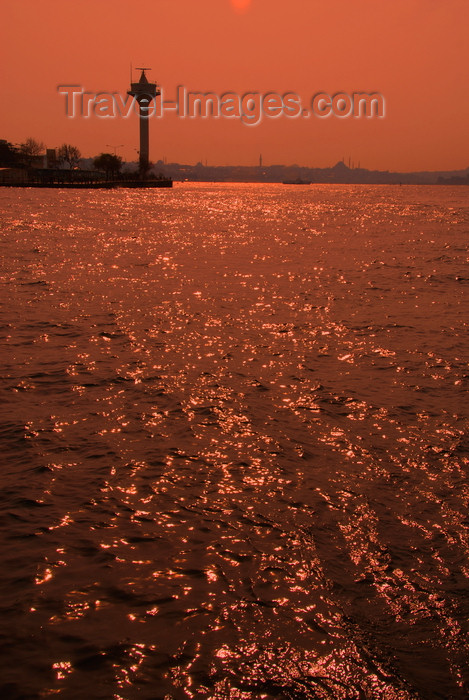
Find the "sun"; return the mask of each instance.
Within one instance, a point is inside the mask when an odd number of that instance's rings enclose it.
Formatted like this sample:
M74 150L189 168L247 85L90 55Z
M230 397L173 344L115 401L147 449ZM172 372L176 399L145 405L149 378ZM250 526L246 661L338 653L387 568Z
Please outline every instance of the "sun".
M251 3L251 0L231 0L231 3L236 12L243 12L247 11Z

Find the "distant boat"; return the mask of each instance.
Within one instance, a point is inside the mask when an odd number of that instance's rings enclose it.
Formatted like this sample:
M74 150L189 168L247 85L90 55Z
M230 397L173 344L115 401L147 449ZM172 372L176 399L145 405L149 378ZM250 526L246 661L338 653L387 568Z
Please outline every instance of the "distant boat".
M290 185L310 185L313 183L312 182L308 180L304 180L300 178L296 178L298 179L290 180L285 180L281 183L283 184Z

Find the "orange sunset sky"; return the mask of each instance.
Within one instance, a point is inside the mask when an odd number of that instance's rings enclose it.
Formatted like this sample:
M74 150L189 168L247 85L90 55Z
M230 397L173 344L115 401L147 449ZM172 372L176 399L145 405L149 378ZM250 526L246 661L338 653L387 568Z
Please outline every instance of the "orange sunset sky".
M468 138L469 124L468 55L469 1L461 0L1 0L2 20L0 31L2 106L0 117L0 137L18 144L30 135L54 148L65 142L77 145L85 157L112 150L106 145L120 146L116 151L127 160L137 160L138 119L66 118L64 98L57 93L58 84L77 84L89 91L127 92L129 80L129 65L152 67L149 77L162 85L166 99L174 99L178 84L192 91L298 93L305 104L315 92L380 92L386 99L386 115L383 119L291 118L266 119L256 127L225 119L181 119L172 114L150 122L150 158L192 163L255 165L261 152L266 165L278 163L325 167L349 157L368 169L425 170L461 169L469 166Z

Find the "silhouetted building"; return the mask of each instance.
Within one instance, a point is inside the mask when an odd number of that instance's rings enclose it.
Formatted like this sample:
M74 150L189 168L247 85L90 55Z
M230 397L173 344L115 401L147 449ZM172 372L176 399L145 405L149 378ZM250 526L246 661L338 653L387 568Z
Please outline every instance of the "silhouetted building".
M46 168L50 169L53 168L57 168L58 166L56 151L55 149L46 149Z

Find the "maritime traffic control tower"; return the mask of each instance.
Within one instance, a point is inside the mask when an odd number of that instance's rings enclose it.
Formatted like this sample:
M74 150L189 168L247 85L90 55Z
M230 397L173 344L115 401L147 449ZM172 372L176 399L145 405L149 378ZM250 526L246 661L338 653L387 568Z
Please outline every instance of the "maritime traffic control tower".
M152 105L154 98L160 95L161 91L156 83L150 83L147 78L145 72L150 68L136 68L142 72L138 83L131 82L131 88L128 92L128 95L135 97L139 105L140 141L139 160L140 174L143 179L146 175L149 167L149 119L153 112Z

